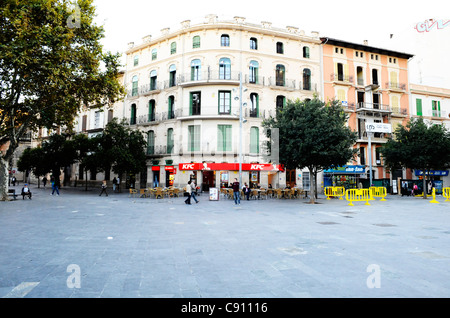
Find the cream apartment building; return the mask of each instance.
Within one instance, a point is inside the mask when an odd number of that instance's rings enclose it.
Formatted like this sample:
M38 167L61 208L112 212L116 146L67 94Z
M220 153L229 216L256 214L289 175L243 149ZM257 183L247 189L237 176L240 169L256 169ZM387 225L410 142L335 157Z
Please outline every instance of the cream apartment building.
M251 23L241 16L228 20L220 20L213 14L198 22L183 21L177 30L163 29L158 37L146 36L141 43L130 43L126 55L126 67L124 78L127 95L119 111L114 110L114 117L126 118L130 126L140 130L148 140L147 154L148 158L147 170L142 172L137 181L141 187L152 186L184 185L188 180L193 179L206 190L210 187L224 186L239 176L236 165L239 161L240 140L242 136L242 182L278 186L308 183L308 175L300 171L284 171L275 160L266 157L264 147L266 139L262 125L264 119L275 115L276 109L283 106L287 100L313 98L314 94L320 95L321 69L320 64L320 40L317 32L307 35L296 27L276 28L269 22ZM242 135L240 126L240 110L242 102Z

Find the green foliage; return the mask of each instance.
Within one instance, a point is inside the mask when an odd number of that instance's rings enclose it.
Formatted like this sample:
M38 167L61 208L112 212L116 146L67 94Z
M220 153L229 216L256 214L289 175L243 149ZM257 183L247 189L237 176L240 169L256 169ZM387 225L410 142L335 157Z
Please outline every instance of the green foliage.
M419 169L425 171L442 169L450 165L450 132L446 129L444 125L430 124L425 123L422 117L417 119L411 119L406 126L398 126L394 133L394 137L389 138L387 143L382 147L381 152L386 164L389 168L402 167L413 169Z

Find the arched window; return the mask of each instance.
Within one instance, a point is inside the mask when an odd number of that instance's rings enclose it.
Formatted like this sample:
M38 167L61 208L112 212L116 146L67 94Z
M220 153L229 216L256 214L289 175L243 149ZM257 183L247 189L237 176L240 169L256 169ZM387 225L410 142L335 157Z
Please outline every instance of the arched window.
M176 42L172 42L171 45L170 53L171 55L176 53L177 49L177 45Z
M151 51L152 55L152 60L156 60L157 58L157 49L156 48Z
M167 131L167 154L172 154L174 149L173 129L174 128L169 128Z
M303 71L303 90L311 90L311 73L310 69L306 68Z
M231 79L231 62L229 58L221 58L219 62L219 79Z
M276 109L279 110L283 109L285 105L285 96L280 95L276 97Z
M225 34L222 34L221 37L221 46L228 47L230 46L230 39L229 35Z
M136 104L132 104L131 106L130 113L130 125L135 125L136 123L136 114L137 110L136 108Z
M138 96L138 77L136 74L134 77L133 75L132 82L132 96Z
M169 87L172 87L176 85L176 66L177 65L173 64L169 67Z
M259 95L256 93L251 93L250 96L250 117L259 117Z
M196 59L191 62L191 80L194 81L201 80L201 61L198 59Z
M255 50L257 50L258 49L257 40L255 37L251 37L253 38L250 38L250 49Z
M258 82L258 75L259 63L256 61L252 61L254 60L250 61L249 72L249 83L257 84Z
M148 122L152 122L155 121L155 114L156 108L155 110L156 103L154 99L151 99L149 102L148 120Z
M310 58L310 51L309 47L305 46L303 48L303 58Z
M155 134L153 130L152 130L147 133L147 155L153 155L155 152Z
M194 36L193 39L193 48L200 48L200 36Z
M275 73L276 81L276 86L284 86L285 84L285 69L284 65L279 64L277 65L276 66L276 75Z
M157 74L156 70L152 70L150 73L150 90L156 90L157 88Z

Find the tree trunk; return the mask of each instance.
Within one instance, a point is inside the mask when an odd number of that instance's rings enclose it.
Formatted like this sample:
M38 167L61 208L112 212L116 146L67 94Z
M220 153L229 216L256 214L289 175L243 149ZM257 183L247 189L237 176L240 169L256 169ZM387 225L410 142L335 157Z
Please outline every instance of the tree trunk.
M427 190L426 181L426 177L429 173L425 169L421 170L423 171L423 199L427 199Z
M309 168L311 176L310 181L311 179L311 183L310 187L311 191L310 196L310 202L311 204L315 204L316 194L316 173L313 169Z
M8 160L6 160L0 153L0 201L9 201L8 192L9 187L8 186L9 175L8 172Z

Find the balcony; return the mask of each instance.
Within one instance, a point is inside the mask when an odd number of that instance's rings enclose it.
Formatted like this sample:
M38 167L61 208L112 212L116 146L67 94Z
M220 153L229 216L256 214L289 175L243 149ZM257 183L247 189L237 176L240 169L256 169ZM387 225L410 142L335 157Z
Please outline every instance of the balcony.
M295 80L288 79L284 79L273 77L269 77L268 82L268 86L275 89L280 89L293 90L296 88L295 81Z
M135 118L126 118L126 122L130 125L138 125L145 126L157 124L164 121L174 119L181 117L182 113L182 109L177 109L177 110L169 112L164 112L152 114L142 115Z
M331 74L330 77L330 81L331 81L338 84L345 85L353 85L354 78L352 77L354 76L345 75L340 73L338 74Z
M390 91L402 92L406 91L406 84L404 83L390 82L386 82L385 85L385 89L392 90Z
M390 107L391 106L378 103L372 103L362 102L358 102L356 106L356 112L361 111L379 112L384 113L390 113L392 112Z
M397 107L392 107L392 116L397 117L407 117L408 114L408 110L403 108Z
M216 71L212 71L194 72L183 74L178 77L178 85L186 87L188 86L192 86L208 84L222 84L227 83L237 85L239 85L240 77L239 72L235 72L218 70Z

